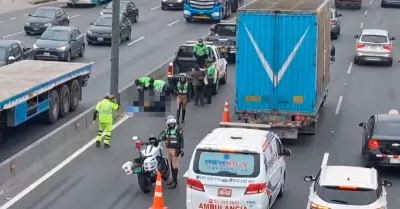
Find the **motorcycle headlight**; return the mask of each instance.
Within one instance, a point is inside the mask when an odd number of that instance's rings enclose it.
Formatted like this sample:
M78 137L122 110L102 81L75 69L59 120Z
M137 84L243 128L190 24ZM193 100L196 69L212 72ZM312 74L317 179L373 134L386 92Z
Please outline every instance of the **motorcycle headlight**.
M90 35L94 34L89 30L87 30L87 34Z
M34 50L35 49L39 48L35 43L33 46Z
M29 22L25 22L25 26L29 26L31 24Z
M63 46L56 49L59 51L65 51L67 48L67 46Z
M53 24L50 23L48 23L43 25L46 27L49 27Z

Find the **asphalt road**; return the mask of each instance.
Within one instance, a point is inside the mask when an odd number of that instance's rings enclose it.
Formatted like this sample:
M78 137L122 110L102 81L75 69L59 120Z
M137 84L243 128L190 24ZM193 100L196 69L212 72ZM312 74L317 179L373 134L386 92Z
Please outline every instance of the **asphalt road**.
M160 0L138 0L134 2L140 10L139 22L132 25L132 40L129 42L124 42L120 47L120 73L119 88L122 88L131 82L133 79L143 75L164 62L176 52L178 46L188 40L196 40L207 33L210 24L187 24L182 16L182 11L162 11L159 6ZM35 141L93 105L109 90L110 66L110 60L111 47L107 46L87 46L85 57L73 60L75 62L95 62L89 82L88 86L83 89L83 99L78 110L67 117L60 120L55 124L50 126L46 124L37 124L36 121L31 121L26 124L16 128L10 129L5 136L5 141L0 146L0 162L4 160ZM0 37L22 41L28 47L33 45L36 40L35 36L27 36L23 31L23 27L29 13L33 13L37 8L31 8L7 13L0 15ZM92 8L66 8L71 18L70 26L75 26L85 33L89 26L90 22L95 20L103 8L101 6ZM58 3L54 5L62 5Z
M367 120L372 113L386 112L393 108L400 109L399 92L399 67L397 63L398 57L395 55L396 63L393 67L373 66L357 66L351 64L354 44L353 35L361 31L361 28L381 28L390 30L392 35L400 38L400 31L395 20L399 19L398 9L383 9L379 7L380 1L364 1L363 7L360 11L342 10L342 36L334 43L337 48L337 61L332 65L330 93L326 105L322 110L319 128L315 136L301 137L297 140L284 141L284 145L292 150L292 156L287 158L288 166L288 177L284 198L276 202L273 209L305 208L309 189L309 184L302 181L304 175L317 174L324 152L330 152L329 164L344 165L361 165L361 131L357 123ZM145 137L152 133L158 133L164 126L164 119L156 118L142 118L138 119L130 119L114 130L113 137L113 147L109 150L97 149L93 146L10 208L17 209L38 209L47 208L68 209L72 208L81 209L91 208L106 209L147 208L151 206L152 200L152 194L146 195L141 193L134 177L125 176L121 168L121 164L137 155L131 139L132 135ZM216 127L220 120L225 98L234 99L234 68L230 65L228 83L220 89L220 93L214 100L212 105L201 107L189 106L187 122L184 126L186 142L185 146L186 154L182 161L181 176L188 167L190 154L198 142L211 130ZM388 198L389 208L395 208L400 204L400 200L396 197L399 192L400 179L396 174L399 169L380 169L381 176L390 180L394 183L394 187L388 189ZM180 179L180 187L174 190L164 190L165 203L169 208L180 209L185 209L185 192L184 179ZM400 48L399 43L394 43L395 54L398 54Z

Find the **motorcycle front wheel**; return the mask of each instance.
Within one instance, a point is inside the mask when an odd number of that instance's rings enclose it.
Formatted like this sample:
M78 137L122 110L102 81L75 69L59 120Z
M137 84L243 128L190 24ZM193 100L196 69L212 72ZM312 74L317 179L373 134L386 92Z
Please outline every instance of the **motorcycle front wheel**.
M150 176L148 174L144 173L140 173L139 175L138 173L138 182L139 186L142 191L142 192L147 193L149 193L151 188L150 188L152 184L150 180Z

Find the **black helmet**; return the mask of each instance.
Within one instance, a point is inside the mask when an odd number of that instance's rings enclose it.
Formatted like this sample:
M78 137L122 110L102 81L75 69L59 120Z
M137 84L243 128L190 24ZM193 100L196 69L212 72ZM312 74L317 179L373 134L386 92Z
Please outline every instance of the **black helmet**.
M154 84L154 79L152 78L151 77L149 82L151 86L152 85Z
M135 80L135 84L136 86L140 85L140 80L138 79Z
M203 40L204 39L200 38L198 40L199 43L203 42Z

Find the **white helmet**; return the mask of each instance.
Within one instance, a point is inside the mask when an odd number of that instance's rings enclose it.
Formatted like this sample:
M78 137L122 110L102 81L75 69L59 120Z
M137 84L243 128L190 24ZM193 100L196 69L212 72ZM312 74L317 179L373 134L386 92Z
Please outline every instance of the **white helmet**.
M170 118L166 121L166 125L168 125L174 123L176 124L177 122L175 118Z
M400 114L399 113L398 110L394 109L393 109L389 111L389 114L396 115Z

